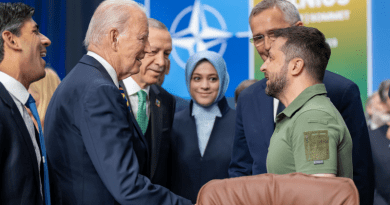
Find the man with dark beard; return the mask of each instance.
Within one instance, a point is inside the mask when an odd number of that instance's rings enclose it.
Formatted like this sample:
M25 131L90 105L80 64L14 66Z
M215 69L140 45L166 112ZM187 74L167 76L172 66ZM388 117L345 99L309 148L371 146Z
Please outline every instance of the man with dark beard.
M352 139L343 119L338 111L326 96L325 86L322 82L331 52L329 45L325 41L325 37L321 32L314 28L300 26L274 30L272 36L274 40L269 51L269 56L260 69L264 73L267 80L266 94L279 99L286 107L276 118L276 127L271 139L267 157L267 173L284 174L298 172L326 177L344 177L353 178L352 159Z
M267 172L266 163L268 148L270 144L270 140L275 128L276 115L285 108L278 100L265 94L266 79L262 79L246 89L241 93L237 101L235 134L232 154L232 158L229 169L229 177L236 177L261 174ZM328 68L325 72L323 83L328 91L327 95L331 101L343 117L351 135L353 143L353 179L359 192L360 204L372 204L374 193L374 176L370 142L361 100L359 88L354 82L342 76L332 72ZM291 2L284 0L263 0L253 8L249 17L249 22L253 37L251 40L262 60L266 61L269 56L270 46L273 40L268 34L272 30L294 26L303 26L298 10Z

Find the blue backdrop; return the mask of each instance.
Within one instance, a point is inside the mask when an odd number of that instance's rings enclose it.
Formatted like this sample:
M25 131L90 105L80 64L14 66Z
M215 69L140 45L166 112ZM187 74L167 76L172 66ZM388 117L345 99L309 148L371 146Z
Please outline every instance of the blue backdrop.
M223 1L207 0L200 0L196 6L197 0L184 0L180 1L146 0L147 5L150 9L150 17L158 19L165 23L170 30L174 39L175 55L171 54L172 70L163 86L172 93L189 98L184 83L184 72L182 66L192 51L207 49L219 52L225 57L231 78L227 96L232 97L235 87L243 80L248 78L249 74L248 69L249 65L248 56L248 38L244 33L249 30L247 20L248 14L248 0L227 0ZM34 19L40 26L41 32L51 39L52 44L48 49L46 60L48 64L55 69L62 79L86 52L82 44L91 16L101 0L23 0L23 2L36 8ZM390 4L388 0L372 0L372 4L373 72L372 86L375 91L382 80L390 79L390 74L388 67L390 63L390 43L388 36L390 29L387 25L390 20ZM194 9L199 13L193 19L199 19L199 23L195 22L190 23ZM191 39L193 44L183 43L184 38ZM185 32L189 25L193 26L191 32ZM3 1L1 2L20 2L20 0ZM141 3L145 3L144 0L136 0ZM175 18L177 22L173 25Z

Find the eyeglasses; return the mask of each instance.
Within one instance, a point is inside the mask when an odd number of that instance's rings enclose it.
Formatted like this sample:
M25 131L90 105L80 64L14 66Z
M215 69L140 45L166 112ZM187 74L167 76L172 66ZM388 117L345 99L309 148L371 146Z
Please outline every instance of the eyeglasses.
M272 33L270 33L266 35L260 35L254 36L254 37L250 39L250 42L254 44L256 46L260 46L264 45L265 39L267 37L270 39L268 40L274 41L275 39L274 34Z

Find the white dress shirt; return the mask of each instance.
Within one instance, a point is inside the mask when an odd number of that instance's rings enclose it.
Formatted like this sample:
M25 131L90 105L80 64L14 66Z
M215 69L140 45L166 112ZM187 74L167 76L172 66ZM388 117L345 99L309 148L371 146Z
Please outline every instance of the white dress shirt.
M98 61L99 63L103 65L103 66L106 70L110 76L117 88L119 89L119 84L117 74L114 68L103 58L97 54L91 51L88 51L87 54L88 55L92 57Z
M124 78L123 82L125 86L131 106L135 119L137 119L138 105L138 97L137 92L141 90L141 89L141 88L132 78L133 77L129 77L125 79ZM143 89L146 93L147 94L146 101L146 113L149 120L150 117L150 96L149 94L150 86L148 86L144 89Z
M14 101L24 121L30 136L33 145L37 160L39 173L40 173L41 155L39 147L37 142L36 139L33 120L31 118L26 109L25 105L30 95L25 87L18 81L12 77L5 73L0 71L0 81L4 86ZM42 193L42 183L41 185L41 195ZM39 180L41 178L40 174L39 176Z
M273 112L274 122L276 122L277 111L278 107L280 101L276 98L273 98L273 106L274 104L273 109L274 107Z

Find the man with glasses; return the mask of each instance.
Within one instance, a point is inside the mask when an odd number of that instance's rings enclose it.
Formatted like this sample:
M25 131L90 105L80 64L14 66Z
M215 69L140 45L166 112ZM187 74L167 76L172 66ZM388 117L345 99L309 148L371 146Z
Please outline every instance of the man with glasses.
M233 148L232 159L229 169L229 173L230 177L235 177L267 173L266 164L266 160L271 137L274 131L276 115L284 109L284 106L276 99L265 94L265 90L267 86L267 79L263 79L243 91L239 96L236 109L236 128ZM372 166L373 166L371 152L369 137L361 102L360 93L357 85L353 82L341 76L326 70L323 82L324 83L330 99L341 114L350 132L353 143L352 157L353 155L353 179L359 191L360 199L361 204L372 204L373 200L374 182ZM252 40L255 47L262 59L266 61L269 56L269 51L273 42L272 31L277 29L303 25L298 11L293 4L285 0L264 0L253 8L249 20L253 36ZM281 82L275 80L275 86L279 86Z

